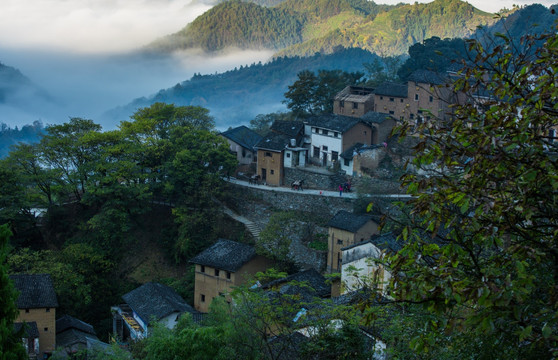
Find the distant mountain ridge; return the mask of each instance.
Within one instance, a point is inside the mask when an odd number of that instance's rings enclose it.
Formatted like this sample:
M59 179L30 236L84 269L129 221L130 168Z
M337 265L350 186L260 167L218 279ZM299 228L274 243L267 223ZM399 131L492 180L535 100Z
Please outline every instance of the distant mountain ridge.
M221 2L197 18L190 24L178 32L158 40L146 47L147 51L166 52L195 48L200 48L210 52L218 51L228 48L251 49L268 49L279 50L278 55L295 55L306 56L318 52L331 53L336 46L357 47L384 55L395 55L404 54L411 45L433 36L442 38L465 37L470 36L479 25L489 25L495 22L493 15L479 10L467 3L459 0L436 0L428 4L398 5L393 6L379 5L367 0L286 0L273 7L265 7L252 2L244 2L237 0Z

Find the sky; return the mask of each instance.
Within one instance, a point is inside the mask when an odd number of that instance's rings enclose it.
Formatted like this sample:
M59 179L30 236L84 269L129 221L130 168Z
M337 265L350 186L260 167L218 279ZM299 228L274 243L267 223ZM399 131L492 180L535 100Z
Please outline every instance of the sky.
M188 79L196 72L204 74L227 71L237 66L266 61L272 56L271 52L240 52L228 54L218 58L208 58L202 54L181 53L167 59L152 59L133 57L129 53L161 37L178 31L211 7L214 0L1 0L2 8L0 12L0 62L18 69L52 96L54 104L38 103L33 106L12 108L0 104L0 121L12 126L31 123L35 120L40 120L44 123L59 123L75 116L98 120L103 112L117 106L124 105L138 97L152 95L161 89L168 88ZM512 0L469 0L471 4L484 11L494 12L504 7L511 8L513 4L526 5L536 1ZM400 0L378 0L377 3L398 3ZM101 124L107 129L114 128L117 123ZM547 6L551 5L551 0L537 1Z

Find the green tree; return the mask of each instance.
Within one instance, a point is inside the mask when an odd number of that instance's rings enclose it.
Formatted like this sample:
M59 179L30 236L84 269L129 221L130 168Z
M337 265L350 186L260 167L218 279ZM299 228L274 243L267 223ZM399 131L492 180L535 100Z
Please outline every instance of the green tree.
M556 284L558 280L558 253L556 249L556 235L558 231L558 167L554 129L558 123L558 77L558 35L554 33L535 38L527 37L523 52L519 52L503 34L504 44L487 52L477 41L468 42L476 57L474 66L464 68L453 85L456 91L465 95L468 101L453 105L454 118L447 123L432 119L419 126L418 131L422 140L416 147L415 167L427 171L428 177L411 172L403 177L403 184L414 197L406 204L410 214L409 222L402 230L402 237L406 242L405 247L390 259L393 277L393 296L400 301L419 304L436 316L423 323L423 330L413 343L415 350L431 351L437 338L463 332L469 333L477 341L492 340L491 344L483 343L501 358L550 358L558 355L558 308ZM531 47L539 41L545 42L543 46L535 50ZM408 125L401 128L402 135L409 129Z
M11 234L6 224L0 227L0 320L0 360L16 360L25 358L26 354L21 340L22 334L15 333L13 324L14 320L18 317L19 313L16 303L18 295L8 275L8 268L6 264L6 260L8 253L8 240Z

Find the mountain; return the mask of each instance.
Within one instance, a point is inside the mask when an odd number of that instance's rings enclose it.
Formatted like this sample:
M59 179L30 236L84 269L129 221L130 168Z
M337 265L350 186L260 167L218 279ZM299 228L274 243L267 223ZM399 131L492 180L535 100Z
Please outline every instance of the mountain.
M278 57L265 64L259 63L218 74L208 75L197 74L190 79L151 96L136 99L129 104L109 111L105 115L106 120L119 120L126 119L139 108L149 106L156 102L173 103L177 105L197 105L207 107L216 119L217 126L223 128L247 123L257 115L286 110L283 104L284 94L288 88L297 78L297 74L303 70L343 70L349 72L359 71L364 73L364 64L381 60L378 56L365 50L353 48L349 49L338 48L336 52L327 55L323 54L316 54L310 57Z
M191 48L200 48L210 52L222 50L226 48L280 50L277 56L292 55L308 56L318 52L331 53L336 46L351 47L359 47L385 56L404 54L411 45L433 36L443 38L465 37L471 35L478 25L490 25L496 21L491 14L483 12L460 0L436 0L428 4L398 5L394 6L378 5L371 1L363 0L286 0L273 7L264 7L251 2L233 0L220 3L197 18L190 24L178 32L158 40L146 47L146 51L167 52Z

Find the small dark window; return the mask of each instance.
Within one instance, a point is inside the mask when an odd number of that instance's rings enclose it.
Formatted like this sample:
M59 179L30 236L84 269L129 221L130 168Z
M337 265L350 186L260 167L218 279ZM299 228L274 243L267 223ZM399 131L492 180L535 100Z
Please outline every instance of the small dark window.
M202 265L200 267L200 272L205 273L205 267L206 266Z
M265 152L265 157L272 157L272 156L271 152Z
M429 96L429 102L433 102L433 96Z
M353 105L353 109L358 109L358 103L354 102Z
M274 170L272 168L270 171L271 176L272 175L274 174Z
M344 159L344 166L349 166L350 164L350 160L348 159Z
M227 279L231 279L231 274L228 270L226 273L226 277Z
M380 100L383 100L383 96L380 96Z
M46 308L46 312L50 312L50 308Z
M339 134L338 132L334 132L334 135L332 135L336 138L338 138Z
M411 113L410 115L410 119L414 119L414 114Z
M203 294L201 294L201 302L205 302L205 295Z
M30 310L29 309L25 309L25 313L29 313Z
M328 146L323 145L322 147L323 151L328 151Z
M419 95L417 94L415 94L415 101L418 101L419 99Z
M390 102L394 102L394 98L392 97L390 98L389 99Z
M318 158L320 153L320 148L316 146L314 146L313 149L313 157Z
M393 115L394 113L394 111L389 111L389 114Z
M286 155L287 158L290 158L291 157L291 153L289 152L287 152Z
M48 327L45 327L44 330L46 332L48 332Z
M343 244L343 240L339 239L337 239L337 244L342 245Z
M418 110L418 114L422 114L424 112L422 110Z
M219 269L215 269L215 273L214 271L215 276L217 276L218 278L219 274Z
M400 102L403 103L403 99L401 97Z

